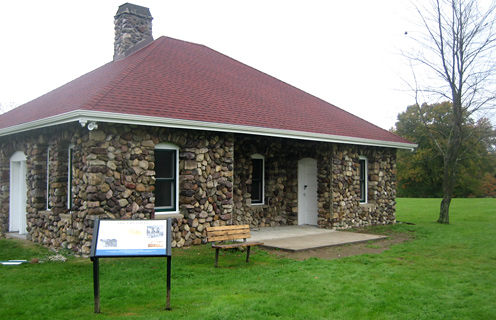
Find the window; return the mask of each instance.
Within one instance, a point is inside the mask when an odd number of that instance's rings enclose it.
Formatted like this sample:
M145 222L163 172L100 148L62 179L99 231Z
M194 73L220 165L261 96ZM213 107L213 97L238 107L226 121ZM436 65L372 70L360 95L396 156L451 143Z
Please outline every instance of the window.
M73 168L74 148L74 144L71 143L68 148L68 163L67 167L68 169L68 175L67 196L68 196L67 203L67 207L70 211L72 209L74 196L72 187L73 185Z
M155 169L156 173L155 192L155 210L161 212L172 212L177 211L178 203L178 147L174 145L165 143L156 145L155 152Z
M252 156L252 187L251 192L252 200L252 204L264 204L264 157L258 154Z
M367 168L367 160L364 156L360 156L359 161L359 174L360 194L360 203L367 203L367 175L368 177Z
M49 146L47 149L46 169L46 210L50 210L51 209L50 200L49 202L50 194L50 156L51 150Z

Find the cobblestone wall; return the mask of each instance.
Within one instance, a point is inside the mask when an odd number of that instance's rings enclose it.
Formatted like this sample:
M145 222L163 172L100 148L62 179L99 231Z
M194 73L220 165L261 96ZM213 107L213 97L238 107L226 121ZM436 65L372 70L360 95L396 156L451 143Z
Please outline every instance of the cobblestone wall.
M333 226L338 229L384 224L395 224L396 174L396 150L387 148L360 147L347 145L336 145L332 161L333 165ZM368 165L367 188L368 201L365 205L360 203L359 188L359 156L366 156Z
M330 166L331 148L329 144L314 142L306 142L290 140L279 138L257 137L242 135L236 135L235 189L234 193L235 219L238 223L247 223L256 227L262 227L292 225L298 225L298 161L303 158L314 158L318 160L318 195L319 225L324 226L328 225L330 220ZM263 205L255 205L251 203L251 158L255 153L264 156L265 166L265 192Z
M206 236L205 226L230 224L232 216L233 143L231 135L197 131L175 130L155 128L110 125L101 127L96 131L92 131L78 139L74 153L74 187L73 226L72 235L67 246L72 247L73 242L76 246L76 251L89 252L93 222L96 217L116 219L149 219L154 217L155 189L155 166L154 149L156 144L166 142L179 146L179 213L173 221L173 247L202 243Z
M318 227L342 229L395 222L396 149L343 145L234 134L150 127L106 124L102 123L97 130L90 131L79 126L67 125L2 138L0 145L0 214L1 232L7 232L9 224L9 160L14 151L23 151L27 156L27 187L28 191L27 222L28 239L49 246L66 248L85 254L89 253L95 219L152 219L160 213L155 211L155 145L166 142L177 146L179 151L179 208L173 220L173 248L204 243L206 226L249 223L252 227L298 225L298 161L304 158L317 159ZM265 163L265 183L264 204L256 205L251 202L251 157L255 154L263 155ZM368 204L359 203L359 156L366 156L368 165ZM69 146L73 146L72 161L72 186L68 186ZM49 181L47 190L47 169Z

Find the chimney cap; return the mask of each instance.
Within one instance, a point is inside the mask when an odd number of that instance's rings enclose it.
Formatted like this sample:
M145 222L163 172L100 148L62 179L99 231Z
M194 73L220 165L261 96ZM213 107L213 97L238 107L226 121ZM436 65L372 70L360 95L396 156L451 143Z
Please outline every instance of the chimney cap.
M133 14L142 17L150 19L153 19L150 12L149 8L132 4L130 3L127 3L120 5L117 12L115 17L117 17L122 14L128 13L129 14Z

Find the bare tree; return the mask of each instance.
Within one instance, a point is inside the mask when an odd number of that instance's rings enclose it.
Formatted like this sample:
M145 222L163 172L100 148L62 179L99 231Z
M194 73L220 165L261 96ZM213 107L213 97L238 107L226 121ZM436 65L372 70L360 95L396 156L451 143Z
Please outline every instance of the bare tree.
M438 222L449 223L449 210L460 161L468 150L463 149L463 141L468 139L473 133L466 126L468 118L490 117L496 101L496 53L496 8L496 2L475 0L430 0L428 5L414 4L417 15L420 19L420 32L411 37L415 44L415 50L403 54L409 60L414 76L409 83L410 88L414 90L418 106L422 105L419 100L449 101L452 105L450 117L451 129L448 135L440 136L431 131L431 137L443 158L443 194Z

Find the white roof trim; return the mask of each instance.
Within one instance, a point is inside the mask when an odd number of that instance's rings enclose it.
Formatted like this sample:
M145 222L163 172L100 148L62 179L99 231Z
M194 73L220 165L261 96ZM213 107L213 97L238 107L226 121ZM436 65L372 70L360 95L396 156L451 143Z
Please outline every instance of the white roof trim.
M93 121L100 122L140 125L211 131L216 131L247 134L314 141L353 144L371 146L387 147L412 150L418 145L410 143L404 143L360 138L299 131L269 128L238 125L199 121L136 115L106 112L83 110L77 110L38 120L1 129L0 130L0 136L8 135L23 132L29 130L73 122L89 122Z

